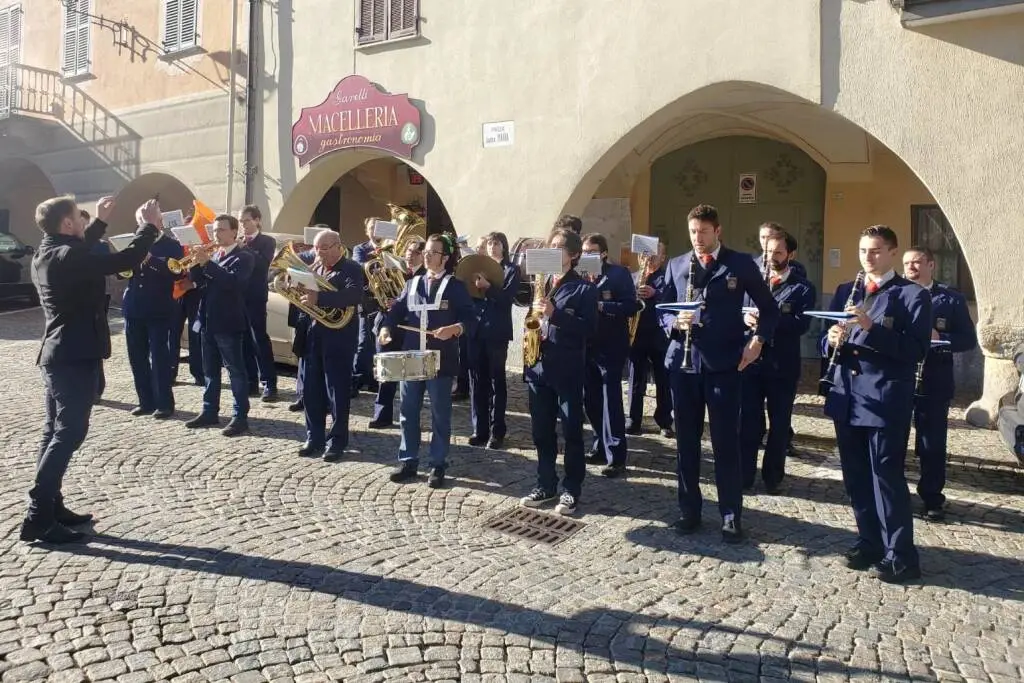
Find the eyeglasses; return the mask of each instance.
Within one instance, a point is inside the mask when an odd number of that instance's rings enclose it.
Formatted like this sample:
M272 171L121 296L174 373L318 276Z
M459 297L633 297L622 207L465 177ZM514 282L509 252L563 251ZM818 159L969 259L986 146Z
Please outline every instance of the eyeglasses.
M422 252L426 255L432 255L443 256L445 255L443 251L432 250L428 250L424 252Z

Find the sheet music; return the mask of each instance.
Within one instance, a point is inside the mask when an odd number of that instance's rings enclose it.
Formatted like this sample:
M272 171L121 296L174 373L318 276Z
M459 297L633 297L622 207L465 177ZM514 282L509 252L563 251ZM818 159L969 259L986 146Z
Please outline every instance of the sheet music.
M198 232L194 226L190 225L182 225L177 227L172 227L171 230L175 237L182 245L195 246L202 244L202 240ZM207 226L208 234L212 235L211 226Z
M329 229L317 227L304 227L303 232L303 242L309 245L313 245L316 237L320 232L330 231Z
M640 234L633 234L631 237L631 252L635 254L646 254L653 255L657 254L659 246L659 240L657 236L653 236Z
M539 249L526 249L525 271L528 275L561 275L563 271L562 261L563 251L560 249L543 248Z
M173 228L185 225L184 215L181 210L175 210L162 213L162 219L165 228Z
M600 275L601 273L603 264L599 255L593 254L585 254L580 257L576 270L582 275Z
M373 229L373 235L375 239L382 239L397 240L398 238L399 227L397 223L388 221L376 220Z
M316 276L311 272L294 268L288 268L287 273L291 280L296 284L302 285L305 289L313 291L319 291Z
M135 233L127 233L109 237L107 238L114 250L118 252L122 251L129 246L132 241L135 237Z

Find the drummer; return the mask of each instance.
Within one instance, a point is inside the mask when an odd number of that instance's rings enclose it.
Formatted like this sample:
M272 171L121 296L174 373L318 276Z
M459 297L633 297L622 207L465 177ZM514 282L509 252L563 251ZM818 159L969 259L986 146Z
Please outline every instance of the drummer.
M421 317L426 315L427 349L439 351L440 358L435 376L427 379L403 380L400 386L400 418L401 440L398 454L399 464L390 475L391 481L398 483L414 480L418 475L420 434L420 415L425 391L429 393L432 424L429 487L437 488L443 487L451 434L451 387L460 367L459 340L474 324L473 304L465 285L446 270L445 265L455 249L455 242L450 235L433 234L428 238L424 253L424 262L427 272L412 278L386 315L378 336L379 343L384 347L392 341L391 331L401 325L419 328ZM409 331L404 337L403 347L407 351L420 349L420 335Z
M474 283L481 296L477 300L477 323L473 332L468 338L472 434L469 445L498 449L502 447L507 430L506 421L507 391L505 368L509 342L513 339L512 316L512 303L520 282L520 269L509 260L508 240L503 232L491 232L482 238L486 255L500 265L503 278L501 285L493 284L481 273L474 273Z

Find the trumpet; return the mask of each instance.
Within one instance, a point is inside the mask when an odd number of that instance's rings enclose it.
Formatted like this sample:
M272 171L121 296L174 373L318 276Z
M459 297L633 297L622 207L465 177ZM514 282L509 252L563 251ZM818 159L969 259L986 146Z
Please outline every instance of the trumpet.
M217 243L212 241L204 244L189 247L189 252L182 259L168 258L167 263L168 270L175 275L179 275L198 265L196 258L196 254L200 251L211 253L218 247Z
M353 306L343 309L322 307L302 302L303 288L290 283L287 272L289 268L312 273L320 290L327 291L338 291L325 277L315 273L316 262L311 268L296 254L293 242L289 242L278 251L270 265L271 269L279 271L269 285L269 290L277 293L301 310L309 315L318 323L330 329L342 329L350 322L357 307Z
M631 317L628 323L629 342L631 347L635 340L638 329L641 316L646 307L646 302L638 296L638 300L640 304L640 310ZM641 253L638 257L640 268L637 284L637 289L645 285L648 275L648 271L652 258L652 254Z
M527 368L532 367L539 362L541 354L541 336L542 316L536 313L531 307L524 322L523 349L523 355L524 363ZM545 297L545 283L546 275L537 274L533 276L532 289L534 304Z
M829 362L826 371L819 381L819 393L823 395L827 394L829 389L835 385L831 378L833 372L836 366L840 350L844 344L849 334L850 328L849 323L842 323L842 333L832 350L829 356ZM864 283L865 276L865 272L862 270L858 272L847 300L844 306L844 310L853 305Z

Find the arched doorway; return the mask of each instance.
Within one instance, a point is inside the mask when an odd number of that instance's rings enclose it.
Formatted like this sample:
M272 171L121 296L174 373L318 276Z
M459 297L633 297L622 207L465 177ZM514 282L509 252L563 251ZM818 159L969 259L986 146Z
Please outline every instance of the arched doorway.
M121 189L116 196L116 205L109 224L108 235L135 231L135 211L149 199L158 198L162 212L181 210L186 217L192 212L193 200L198 197L181 181L169 174L161 172L145 173L134 179Z
M27 160L18 158L11 158L0 161L0 233L9 233L25 244L37 247L41 239L41 233L35 224L35 209L37 205L57 194L52 183L43 171L33 163Z

